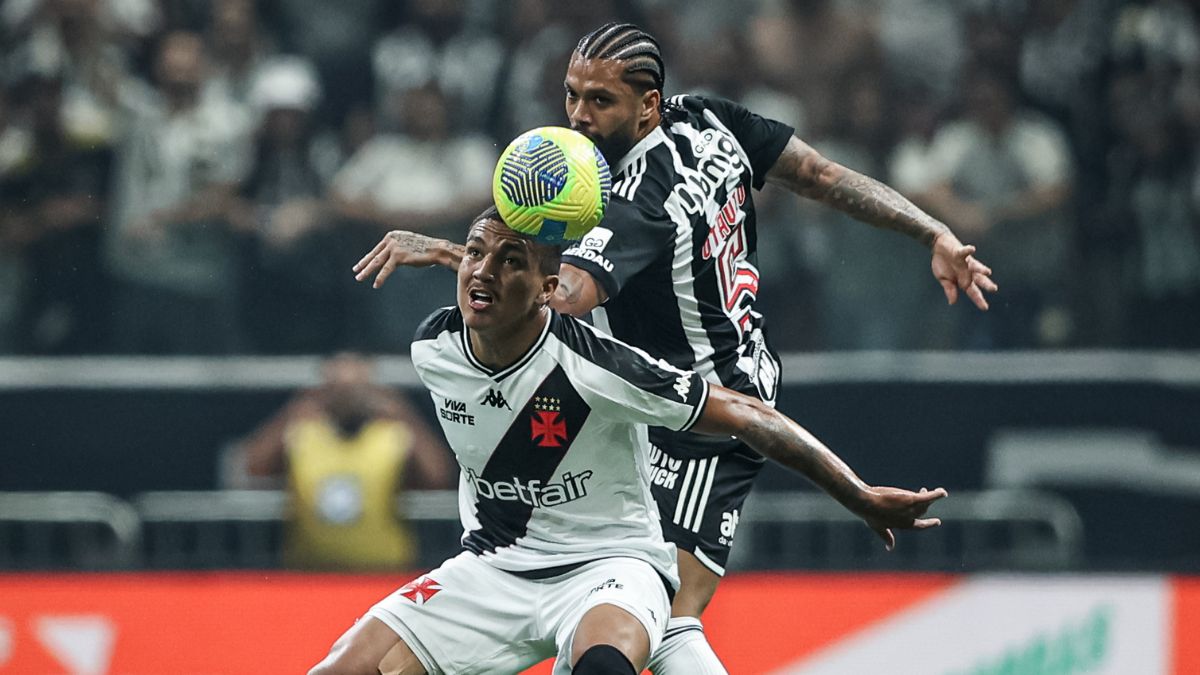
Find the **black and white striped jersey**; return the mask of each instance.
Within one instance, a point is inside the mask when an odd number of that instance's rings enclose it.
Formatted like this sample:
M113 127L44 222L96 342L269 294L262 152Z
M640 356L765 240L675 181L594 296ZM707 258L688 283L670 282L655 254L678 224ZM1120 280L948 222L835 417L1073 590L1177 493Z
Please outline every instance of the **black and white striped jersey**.
M787 125L760 117L736 103L716 98L681 96L670 99L684 109L686 117L653 131L613 165L614 183L610 205L600 226L564 254L563 261L592 273L610 298L596 313L595 322L617 337L681 368L696 371L708 380L773 403L778 382L778 360L766 345L762 317L752 307L758 291L755 216L751 188L762 189L767 171L776 162L794 130Z
M683 431L694 425L708 397L708 383L697 374L657 360L573 318L551 313L543 332L523 358L499 372L482 365L473 355L470 332L457 308L445 308L432 314L418 330L410 352L415 369L432 396L443 431L460 464L460 515L464 527L463 546L498 568L515 572L529 572L621 555L646 560L668 579L676 580L674 547L665 544L651 491L647 423Z

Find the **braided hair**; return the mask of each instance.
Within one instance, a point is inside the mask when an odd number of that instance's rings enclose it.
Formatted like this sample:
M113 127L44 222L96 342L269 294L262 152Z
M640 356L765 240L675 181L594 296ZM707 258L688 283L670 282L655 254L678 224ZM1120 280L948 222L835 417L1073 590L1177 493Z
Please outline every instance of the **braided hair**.
M663 92L665 81L665 68L658 40L634 24L610 22L603 25L581 38L574 51L584 59L616 60L625 64L624 73L632 78L625 80L640 91L658 90L660 94L660 114L664 125L683 115L683 109L676 104L668 102Z

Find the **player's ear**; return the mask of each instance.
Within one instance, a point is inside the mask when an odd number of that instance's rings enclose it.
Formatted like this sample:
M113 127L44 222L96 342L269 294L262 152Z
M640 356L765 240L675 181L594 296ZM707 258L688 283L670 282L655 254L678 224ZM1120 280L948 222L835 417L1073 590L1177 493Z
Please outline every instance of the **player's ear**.
M555 293L559 285L559 276L555 274L544 276L541 291L538 297L538 303L544 306L549 304Z
M660 108L662 92L657 89L650 89L643 95L641 117L643 121L649 120Z

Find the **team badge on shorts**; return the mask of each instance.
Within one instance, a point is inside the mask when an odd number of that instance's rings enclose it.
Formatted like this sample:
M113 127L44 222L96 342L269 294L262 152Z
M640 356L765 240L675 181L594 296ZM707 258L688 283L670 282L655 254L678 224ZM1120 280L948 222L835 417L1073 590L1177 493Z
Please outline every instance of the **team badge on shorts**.
M407 584L398 591L400 595L408 599L418 606L422 605L429 600L440 591L444 588L430 577L423 575Z
M531 440L536 441L539 447L548 447L559 448L567 438L568 434L565 420L561 413L561 400L557 398L548 396L535 396L531 421Z

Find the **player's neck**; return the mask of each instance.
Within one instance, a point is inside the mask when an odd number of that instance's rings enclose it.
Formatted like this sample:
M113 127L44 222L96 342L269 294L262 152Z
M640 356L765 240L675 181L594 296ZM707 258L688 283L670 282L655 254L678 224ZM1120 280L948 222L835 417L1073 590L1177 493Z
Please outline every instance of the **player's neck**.
M470 347L475 359L483 365L494 370L501 370L515 363L525 355L539 338L550 316L550 308L543 307L538 309L530 319L518 322L511 326L501 326L470 330Z

